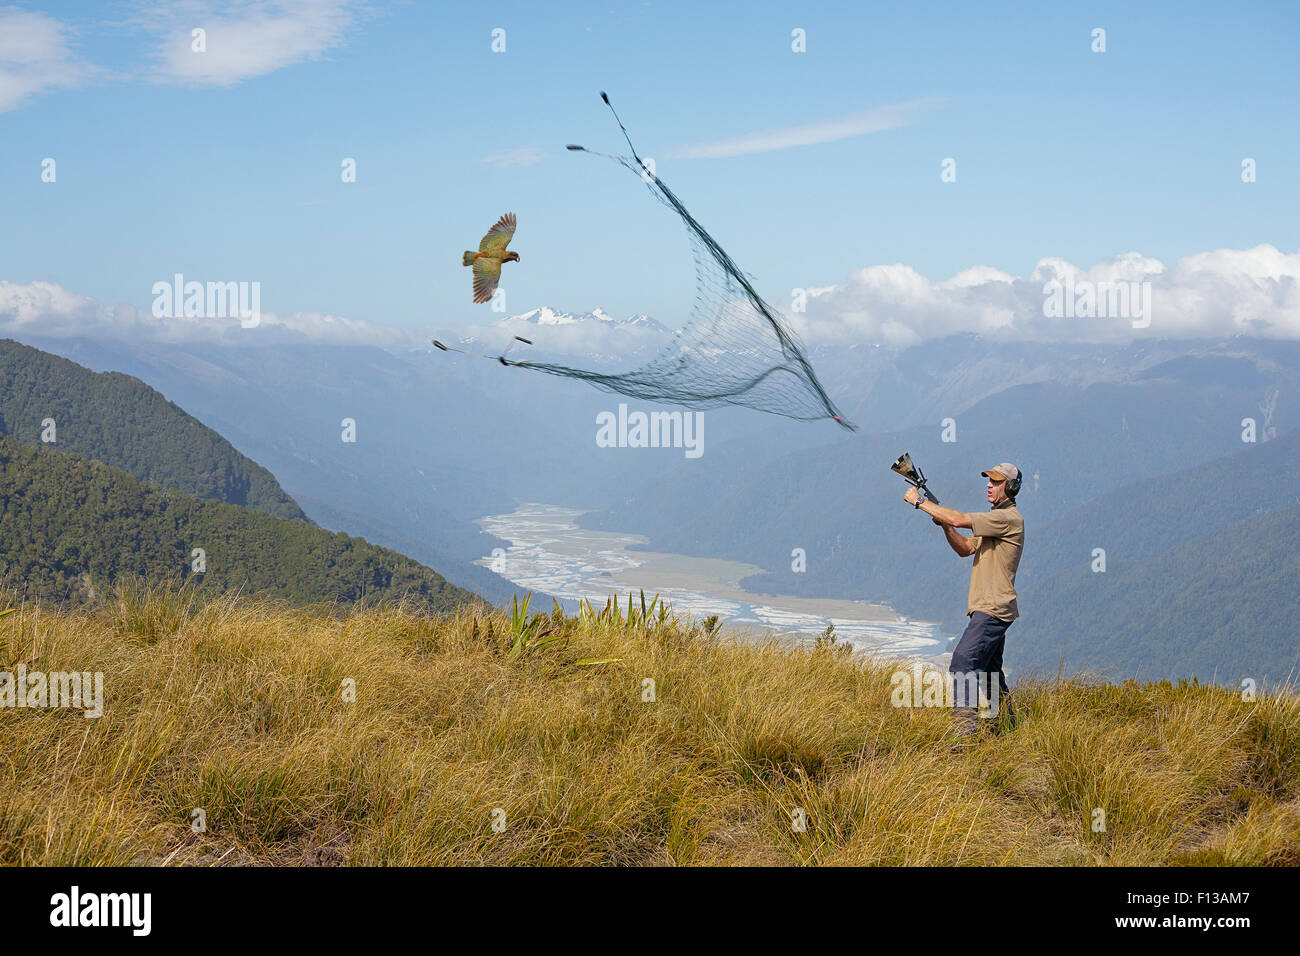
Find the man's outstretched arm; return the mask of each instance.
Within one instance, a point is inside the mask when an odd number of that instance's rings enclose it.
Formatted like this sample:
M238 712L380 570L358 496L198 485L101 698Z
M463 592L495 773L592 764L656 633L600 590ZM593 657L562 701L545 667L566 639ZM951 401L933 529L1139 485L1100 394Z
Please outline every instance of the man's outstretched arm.
M958 528L973 529L973 525L969 514L951 509L927 500L923 500L920 505L920 509L933 518L937 519L948 528Z
M907 490L903 498L910 504L919 504L919 508L932 517L933 522L942 525L947 540L955 553L962 557L972 556L976 549L973 540L957 533L956 528L973 528L970 515L937 504L921 498L919 490L914 487Z
M941 524L947 540L956 554L961 557L969 557L975 553L975 548L971 539L958 533L951 525Z

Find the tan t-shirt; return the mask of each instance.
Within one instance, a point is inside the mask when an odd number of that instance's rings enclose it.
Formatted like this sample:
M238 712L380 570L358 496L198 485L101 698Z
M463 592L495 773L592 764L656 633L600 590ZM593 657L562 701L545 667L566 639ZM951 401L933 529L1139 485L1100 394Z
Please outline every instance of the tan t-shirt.
M1014 582L1023 547L1023 518L1013 503L1007 501L987 512L971 514L973 541L976 548L973 558L968 600L968 614L980 611L1002 620L1012 621L1018 617L1017 597Z

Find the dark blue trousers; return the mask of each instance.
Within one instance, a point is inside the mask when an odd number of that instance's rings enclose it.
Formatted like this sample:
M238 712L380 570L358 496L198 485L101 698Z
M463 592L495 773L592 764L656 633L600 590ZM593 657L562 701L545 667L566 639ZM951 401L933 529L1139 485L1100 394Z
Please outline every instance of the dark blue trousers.
M1012 622L995 618L983 612L971 612L969 622L952 654L949 669L953 679L955 713L964 733L974 733L977 729L977 710L979 702L975 686L983 687L987 698L992 699L992 675L996 674L998 685L998 717L1005 715L1007 729L1014 727L1015 720L1005 676L1002 670L1005 635ZM969 675L976 675L978 685L972 682Z

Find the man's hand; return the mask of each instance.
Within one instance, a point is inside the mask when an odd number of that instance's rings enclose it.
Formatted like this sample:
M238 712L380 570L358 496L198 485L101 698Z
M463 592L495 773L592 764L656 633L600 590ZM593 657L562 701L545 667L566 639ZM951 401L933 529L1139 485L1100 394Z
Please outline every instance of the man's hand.
M933 524L944 527L946 535L950 530L958 528L971 528L971 520L969 515L945 507L933 502L929 502L915 486L909 486L904 495L904 500L915 507L917 502L921 502L922 510L931 517ZM956 535L957 541L965 541L964 536Z
M923 499L922 493L914 486L909 486L904 495L904 500L915 507L918 499ZM937 517L932 517L932 523L938 526L942 526L943 522Z

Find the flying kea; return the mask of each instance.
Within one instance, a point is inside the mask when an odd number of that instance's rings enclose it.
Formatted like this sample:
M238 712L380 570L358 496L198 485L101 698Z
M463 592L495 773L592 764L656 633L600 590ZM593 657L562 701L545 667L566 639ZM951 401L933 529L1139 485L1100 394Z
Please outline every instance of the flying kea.
M473 266L473 302L486 303L491 299L499 283L502 262L521 261L518 252L506 251L516 229L516 216L512 213L506 213L488 231L481 241L478 252L467 251L463 252L463 266Z

